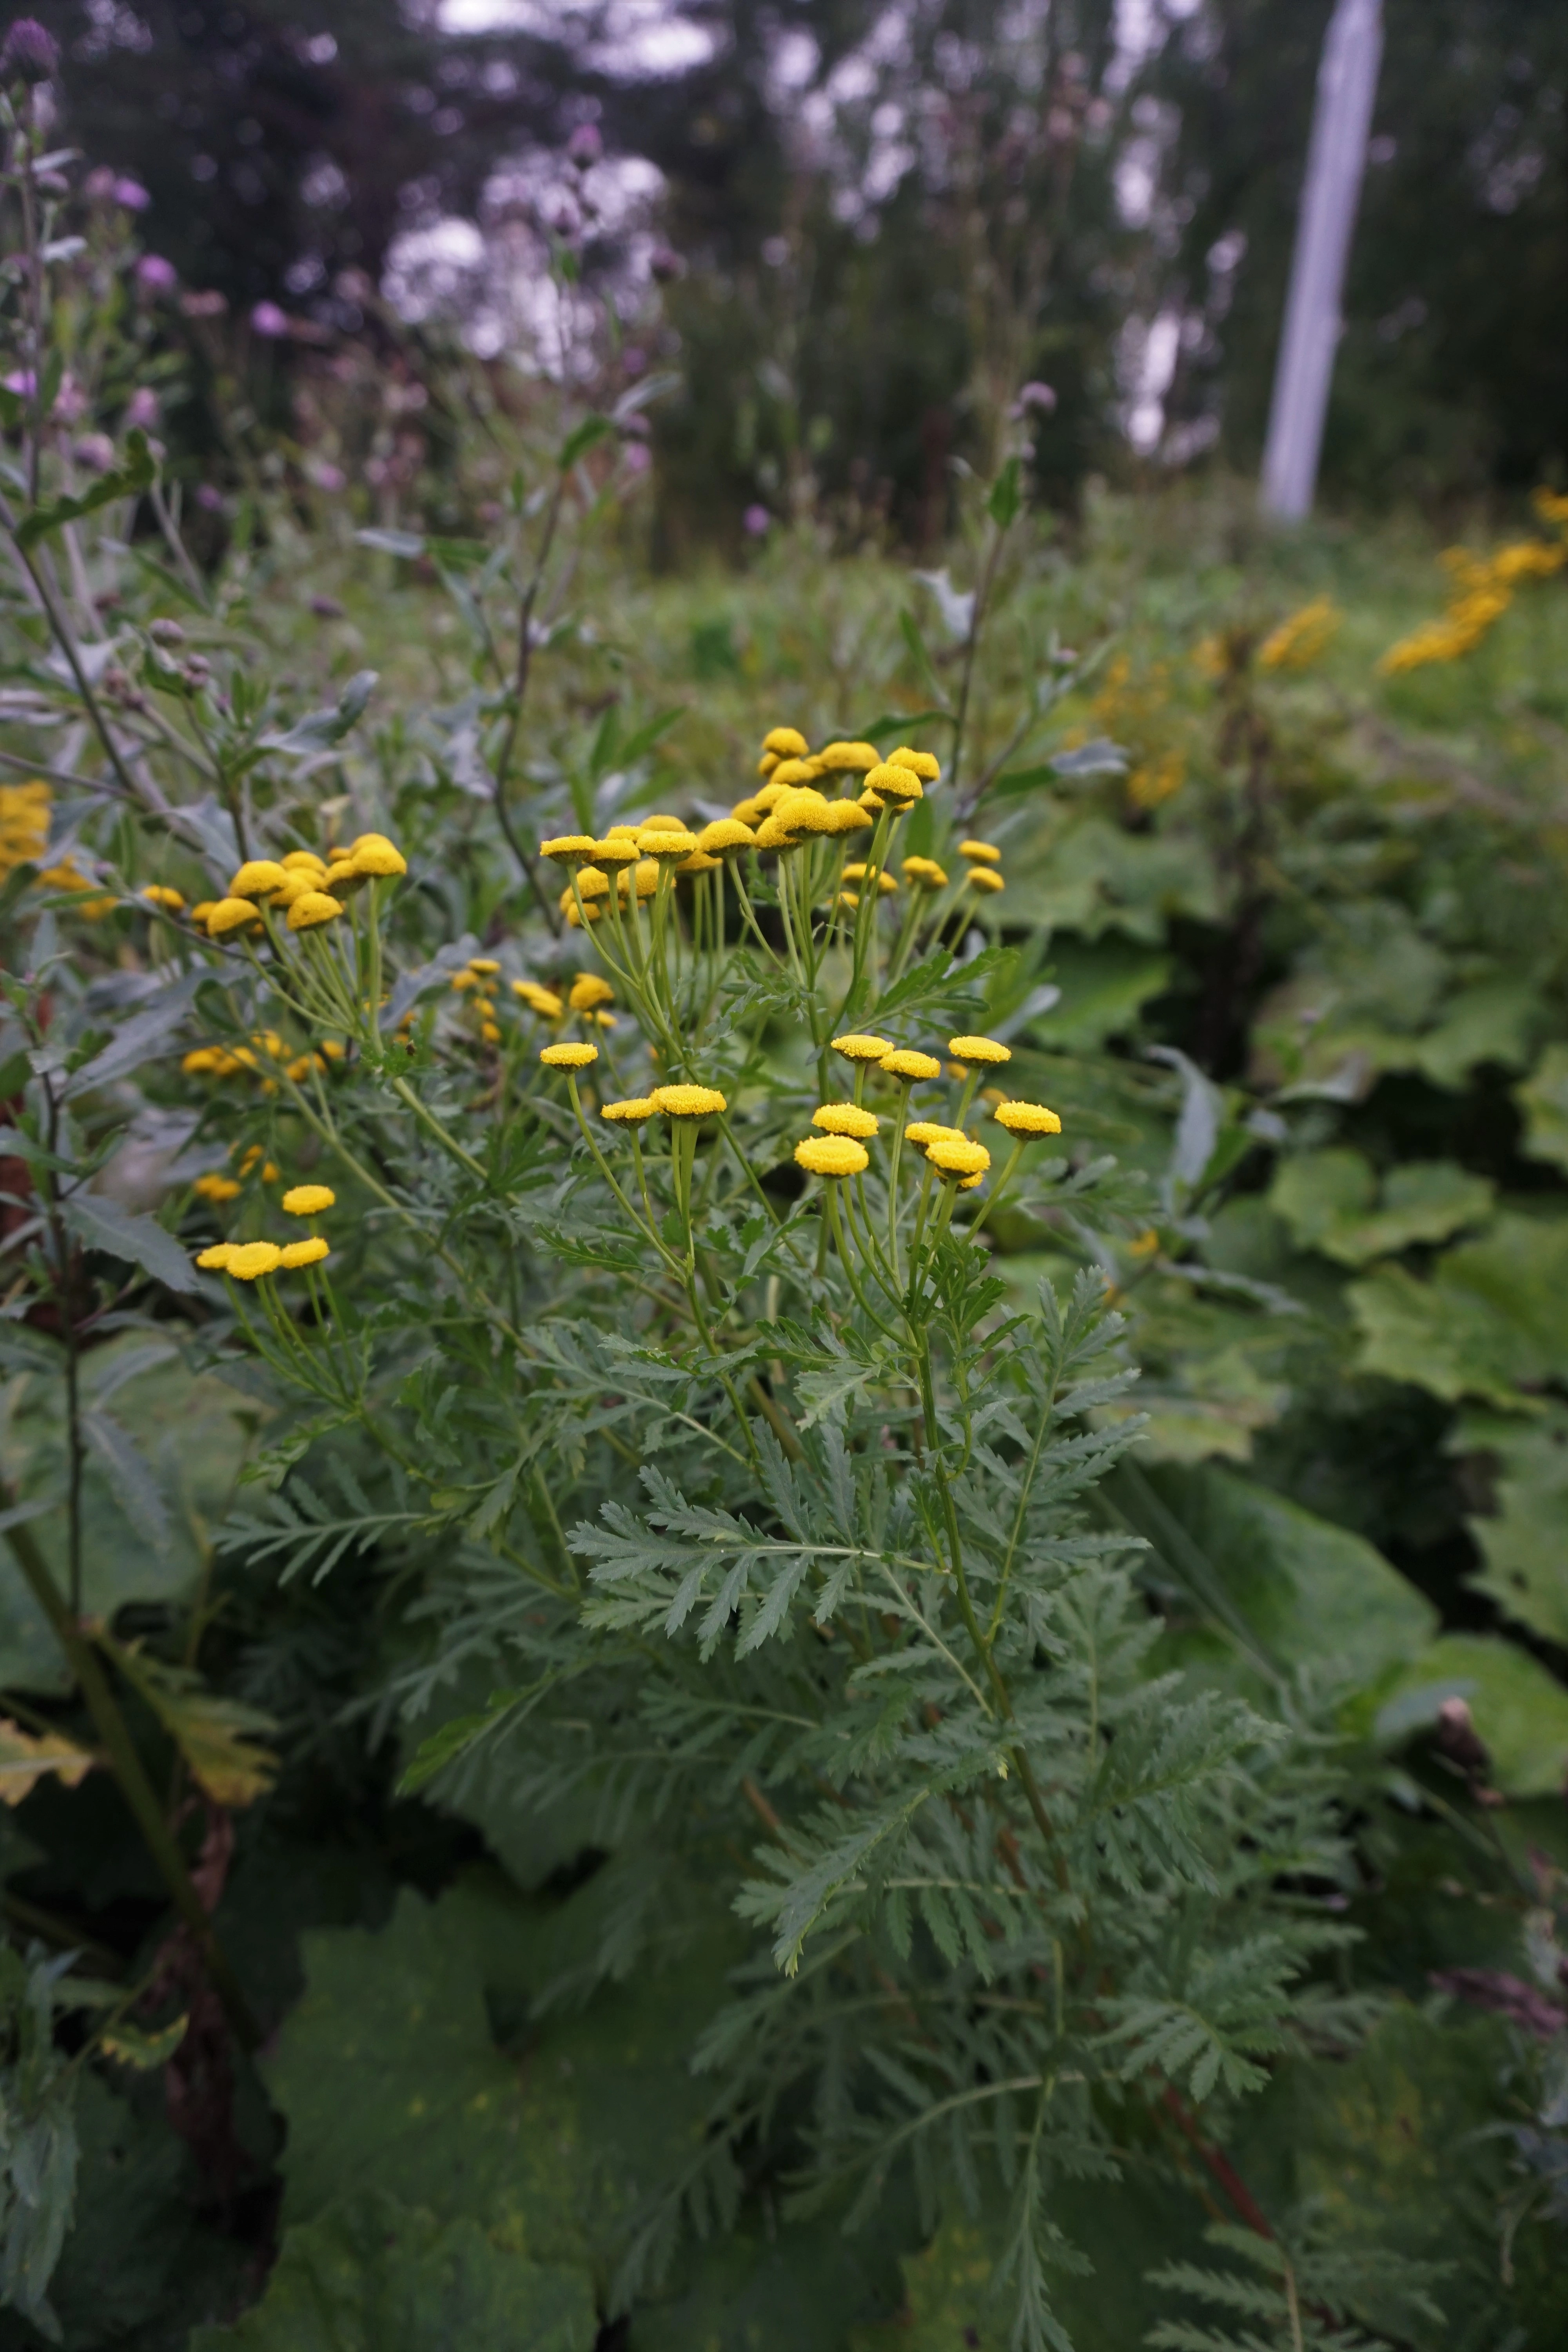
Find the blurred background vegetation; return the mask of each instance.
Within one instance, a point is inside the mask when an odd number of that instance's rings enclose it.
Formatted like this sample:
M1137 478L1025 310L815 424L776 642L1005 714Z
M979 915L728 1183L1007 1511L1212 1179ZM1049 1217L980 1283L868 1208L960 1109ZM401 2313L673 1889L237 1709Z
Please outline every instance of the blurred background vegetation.
M1039 492L1071 515L1089 477L1136 481L1195 467L1257 464L1328 0L62 0L42 11L66 45L70 137L146 194L145 241L242 316L261 301L286 314L288 338L256 339L253 394L274 414L345 335L455 335L510 383L585 364L546 278L563 248L622 319L626 370L676 366L679 386L656 408L657 553L740 542L745 513L832 509L842 530L935 546L951 522L954 460L990 470L1006 406L1028 380L1053 389L1034 446ZM1379 100L1324 460L1328 497L1447 505L1560 478L1568 451L1568 340L1548 327L1568 280L1568 15L1552 0L1390 0ZM218 443L198 401L170 425L199 454Z

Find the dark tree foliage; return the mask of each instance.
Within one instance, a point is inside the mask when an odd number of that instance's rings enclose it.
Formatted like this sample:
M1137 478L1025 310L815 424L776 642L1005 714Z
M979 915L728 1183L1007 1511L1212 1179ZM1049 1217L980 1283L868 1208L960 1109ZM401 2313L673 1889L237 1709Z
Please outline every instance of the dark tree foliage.
M563 135L563 55L552 42L514 35L455 38L436 31L433 8L402 9L392 0L319 0L307 13L290 0L141 0L134 9L93 0L59 0L45 10L62 41L69 131L91 158L137 178L152 194L151 239L197 282L218 287L237 301L309 295L346 266L378 273L392 238L411 220L436 210L472 213L495 163L532 137Z

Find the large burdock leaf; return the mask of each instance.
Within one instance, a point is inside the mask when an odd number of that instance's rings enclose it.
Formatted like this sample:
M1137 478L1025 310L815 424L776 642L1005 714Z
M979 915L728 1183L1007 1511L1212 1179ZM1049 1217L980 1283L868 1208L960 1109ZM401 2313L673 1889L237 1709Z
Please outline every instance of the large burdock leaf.
M1521 1799L1560 1796L1568 1781L1568 1692L1530 1652L1493 1634L1444 1634L1379 1694L1378 1735L1390 1744L1436 1721L1444 1698L1464 1698L1490 1759L1490 1780L1504 1795Z
M191 2336L191 2352L592 2352L597 2326L589 2280L582 2270L539 2264L496 2244L472 2220L440 2221L427 2211L407 2209L384 2193L371 2192L334 2207L318 2221L288 2231L263 2300L234 2327L198 2327Z
M1469 1525L1485 1558L1485 1570L1468 1581L1489 1596L1503 1612L1558 1645L1568 1648L1568 1416L1557 1411L1538 1420L1506 1420L1500 1416L1470 1416L1457 1433L1457 1448L1489 1453L1499 1465L1493 1486L1494 1514L1472 1518Z
M283 2217L286 2224L315 2220L353 2180L446 2218L472 2216L506 2248L547 2263L609 2262L637 2210L701 2151L709 2086L689 2071L690 2047L726 1995L726 1969L737 1955L739 1933L722 1912L672 1946L677 1964L600 1990L584 2007L525 2028L522 2057L503 2056L492 2033L490 2008L521 2019L572 1958L563 1930L595 1895L593 1880L563 1906L539 1906L489 1880L462 1882L433 1905L406 1889L384 1930L319 1930L302 1938L308 1986L263 2069L270 2094L288 2121Z

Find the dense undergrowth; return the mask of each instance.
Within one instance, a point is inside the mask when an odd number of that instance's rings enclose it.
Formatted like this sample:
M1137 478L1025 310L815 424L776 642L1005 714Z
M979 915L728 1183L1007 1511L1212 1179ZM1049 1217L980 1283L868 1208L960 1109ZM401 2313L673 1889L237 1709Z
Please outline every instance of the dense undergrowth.
M236 488L210 568L188 553L174 474L126 425L114 249L58 268L49 344L114 446L82 463L41 346L5 400L5 1252L4 1900L7 1927L1 2341L98 2346L819 2347L1358 2345L1543 2351L1562 2339L1568 2184L1567 975L1568 613L1558 504L1473 537L1478 565L1444 576L1424 532L1334 523L1272 543L1235 493L1096 494L1070 530L1027 510L1010 459L936 575L801 526L734 574L657 582L641 570L629 404L474 426L489 519L427 539L414 510L363 531L273 456ZM1406 668L1387 650L1447 607L1449 657Z

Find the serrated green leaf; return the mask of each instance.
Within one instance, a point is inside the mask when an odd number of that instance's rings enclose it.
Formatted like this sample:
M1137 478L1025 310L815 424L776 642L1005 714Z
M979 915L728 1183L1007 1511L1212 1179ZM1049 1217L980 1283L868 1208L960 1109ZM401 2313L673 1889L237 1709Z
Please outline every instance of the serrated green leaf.
M591 2280L584 2269L539 2264L499 2245L469 2218L441 2221L427 2211L408 2209L388 2195L372 2192L347 2197L315 2222L288 2231L262 2301L233 2327L198 2327L191 2337L191 2352L592 2352L598 2327Z

